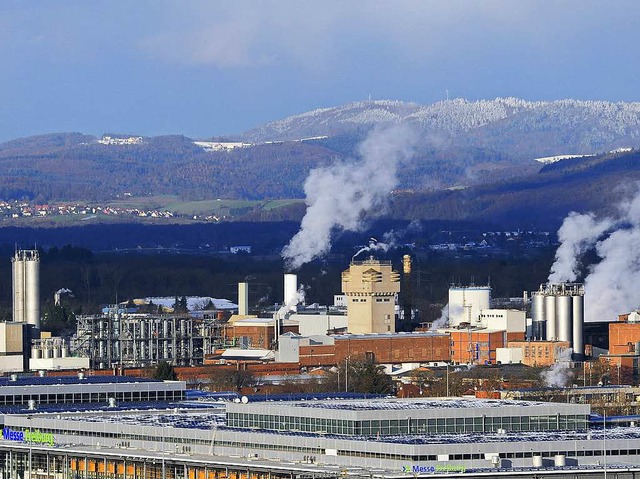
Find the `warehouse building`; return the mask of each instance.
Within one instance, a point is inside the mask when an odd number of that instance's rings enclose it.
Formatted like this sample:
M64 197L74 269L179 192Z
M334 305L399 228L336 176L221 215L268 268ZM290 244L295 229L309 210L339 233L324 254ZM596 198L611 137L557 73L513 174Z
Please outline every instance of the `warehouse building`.
M480 477L488 474L507 477L533 477L541 474L560 477L601 477L605 466L610 477L631 478L640 473L640 427L590 428L590 405L577 404L475 399L409 400L392 399L316 400L271 402L244 399L237 402L204 401L139 403L130 408L101 406L82 408L70 404L63 410L48 411L46 405L36 410L4 411L3 436L0 440L0 477L5 478L179 478L232 479L372 477L413 477L420 475L438 476L454 472L458 477Z

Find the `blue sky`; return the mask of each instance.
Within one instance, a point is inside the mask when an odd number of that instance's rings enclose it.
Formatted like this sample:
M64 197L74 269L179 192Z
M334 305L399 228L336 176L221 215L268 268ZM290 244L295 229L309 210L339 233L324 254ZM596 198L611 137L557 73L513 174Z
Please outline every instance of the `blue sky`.
M0 8L0 141L46 132L77 131L98 135L107 132L153 135L176 133L198 138L244 131L260 124L316 108L338 105L368 97L430 103L444 99L448 90L451 98L486 99L510 95L534 101L568 98L639 102L640 46L640 4L637 0L601 1L524 0L308 1L168 1L156 0L1 1Z

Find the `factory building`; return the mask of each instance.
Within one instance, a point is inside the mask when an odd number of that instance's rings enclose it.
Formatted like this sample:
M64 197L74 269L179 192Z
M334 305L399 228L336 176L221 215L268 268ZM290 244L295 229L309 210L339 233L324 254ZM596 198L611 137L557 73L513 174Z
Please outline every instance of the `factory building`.
M0 323L0 372L21 372L27 370L54 370L84 368L88 367L89 363L87 358L71 357L67 342L61 338L51 338L50 333L41 331L39 297L40 293L39 274L40 259L38 250L17 250L12 258L13 321Z
M580 360L584 357L585 350L584 345L584 285L579 283L550 283L541 285L538 291L532 292L531 296L532 304L532 340L566 341L570 343L575 359Z
M509 341L507 347L511 350L519 350L518 357L521 357L520 361L509 361L503 360L502 363L513 362L520 362L526 366L537 367L547 367L552 365L560 358L564 357L567 351L570 347L570 343L566 341Z
M506 332L503 330L475 329L462 329L460 330L448 330L451 340L451 361L457 364L496 364L497 360L497 349L505 347L507 343Z
M348 270L342 272L342 290L347 298L348 332L354 334L381 333L392 333L396 332L395 321L395 306L396 296L400 291L400 274L393 269L390 261L382 261L371 258L363 261L352 261Z
M0 322L0 372L19 372L24 371L27 366L24 361L28 356L26 349L28 343L27 339L29 333L28 329L24 323Z
M369 359L379 364L396 365L407 363L440 363L449 361L449 335L432 332L416 332L412 333L355 335L349 334L329 336L313 336L307 337L296 335L283 335L281 339L278 358L285 362L299 362L301 366L330 366L341 364L350 359Z
M119 308L112 308L106 314L77 316L77 332L72 342L71 349L73 353L90 359L90 367L97 369L112 368L116 366L127 367L141 367L154 365L164 361L180 366L191 366L203 364L205 355L214 353L216 349L225 346L223 328L225 323L215 317L195 318L188 314L149 314L129 313Z
M0 441L0 477L25 478L29 469L46 478L69 477L233 479L383 478L442 477L453 474L457 477L545 477L595 479L605 474L618 479L638 476L640 428L607 426L606 430L590 426L590 405L501 400L456 399L434 400L367 399L343 400L284 401L280 402L245 399L237 402L200 402L195 410L189 403L154 404L152 409L135 406L138 411L103 406L88 410L73 409L49 411L45 405L35 414L29 410L5 412L3 437Z

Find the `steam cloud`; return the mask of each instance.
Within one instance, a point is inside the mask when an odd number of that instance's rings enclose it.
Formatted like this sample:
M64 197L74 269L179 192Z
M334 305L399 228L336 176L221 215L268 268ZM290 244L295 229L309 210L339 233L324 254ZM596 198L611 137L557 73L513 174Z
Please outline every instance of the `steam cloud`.
M363 247L352 256L352 261L359 255L364 252L377 251L387 252L392 248L396 248L401 238L409 232L414 231L421 231L421 226L419 221L413 220L407 227L399 231L392 230L384 233L382 243L375 238L370 238L368 246Z
M595 215L571 213L565 220L559 232L561 244L556 253L556 259L549 277L549 282L576 281L578 265L582 255L593 247L601 262L590 267L585 280L585 321L598 321L605 320L618 313L627 312L638 308L640 304L637 294L637 284L640 284L640 186L631 199L619 205L617 216L598 219Z
M369 245L364 247L359 250L352 256L352 261L359 255L364 252L377 251L387 252L390 248L394 246L394 242L388 242L390 243L383 242L379 242L374 238L370 238ZM386 235L390 233L385 233Z
M576 280L578 275L579 258L591 247L604 232L612 226L612 221L608 219L602 220L597 220L593 214L579 214L572 211L565 219L558 233L559 240L561 244L556 252L555 261L551 269L551 273L549 277L549 282L572 282Z
M383 206L390 191L397 186L397 168L400 162L410 157L415 138L413 132L404 125L381 130L374 130L359 147L360 161L339 162L328 167L318 168L311 171L305 183L304 189L306 194L307 210L302 222L300 230L283 250L282 255L289 270L296 270L306 263L327 253L331 246L331 234L335 230L358 231L362 226L362 218L365 213Z
M300 285L295 295L285 304L277 311L277 317L282 318L286 316L288 312L292 311L296 311L295 307L299 304L304 304L305 298L305 285Z
M572 377L573 373L570 368L570 363L573 351L573 348L568 348L558 355L555 363L548 369L540 373L540 376L546 387L555 388L561 388L566 386L568 382Z
M429 330L434 331L438 329L446 327L448 323L449 319L449 304L446 304L442 309L440 317L433 322Z

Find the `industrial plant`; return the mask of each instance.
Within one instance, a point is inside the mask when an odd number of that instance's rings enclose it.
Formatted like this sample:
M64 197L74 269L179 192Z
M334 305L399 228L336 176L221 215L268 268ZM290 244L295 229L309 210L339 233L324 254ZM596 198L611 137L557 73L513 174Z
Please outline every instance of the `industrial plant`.
M340 275L342 290L331 305L307 304L296 274L284 274L282 301L255 315L249 301L249 282L237 284L237 303L214 298L184 297L185 311L171 311L172 298L138 298L105 307L100 314L78 316L73 338L53 337L42 329L39 300L39 256L35 251L16 251L13 261L14 320L0 324L1 368L12 375L3 379L0 401L4 430L0 446L0 477L56 479L66 477L253 479L262 478L414 477L419 475L474 477L481 475L534 477L545 471L560 477L601 477L603 472L622 479L640 474L639 431L633 416L604 417L594 412L591 402L638 404L640 389L631 385L611 387L603 383L607 373L597 378L601 385L565 389L559 402L549 402L548 388L473 389L455 398L424 397L418 371L446 368L447 394L449 367L506 366L582 369L584 373L598 363L637 370L640 353L640 312L628 312L615 321L594 327L585 322L585 287L578 283L548 283L507 302L493 297L491 285L454 284L449 288L448 305L440 319L410 332L397 332L398 318L413 313L412 299L401 286L410 283L412 257L405 255L400 274L391 261L370 258L352 262ZM188 389L186 381L156 381L129 376L167 362L188 377L217 368L270 372L283 371L302 377L310 371L335 371L360 357L378 365L395 378L396 397L358 396L347 389L348 376L342 379L346 393L308 394L300 398L271 396L266 382L257 388L218 391ZM604 330L608 333L608 345L599 340ZM141 312L153 303L155 312Z
M399 318L416 313L411 305L411 256L405 255L402 260L402 273L395 270L391 261L375 259L353 260L341 276L342 294L336 294L332 305L305 304L304 291L295 274L289 273L283 276L282 302L253 315L249 300L249 283L243 282L237 286L237 303L213 298L184 298L190 307L178 313L170 308L171 298L134 299L105 307L100 314L76 316L76 333L71 338L53 337L41 328L40 308L39 255L37 250L17 250L13 258L13 321L0 324L0 337L6 353L0 360L0 368L7 372L54 370L116 370L148 368L165 361L177 367L195 367L222 362L252 359L280 364L296 364L300 367L332 367L349 357L364 356L388 368L415 368L421 365L478 365L521 364L548 368L560 357L567 358L579 366L582 361L607 357L610 361L625 362L624 358L605 355L609 347L586 329L584 318L584 286L579 283L546 283L533 292L524 292L516 308L493 298L491 285L454 284L449 288L448 304L440 320L411 332L396 333ZM208 307L194 307L198 299ZM158 307L146 313L150 302ZM608 323L600 326L600 332L609 328ZM54 296L60 302L59 290ZM624 324L634 322L632 316Z

